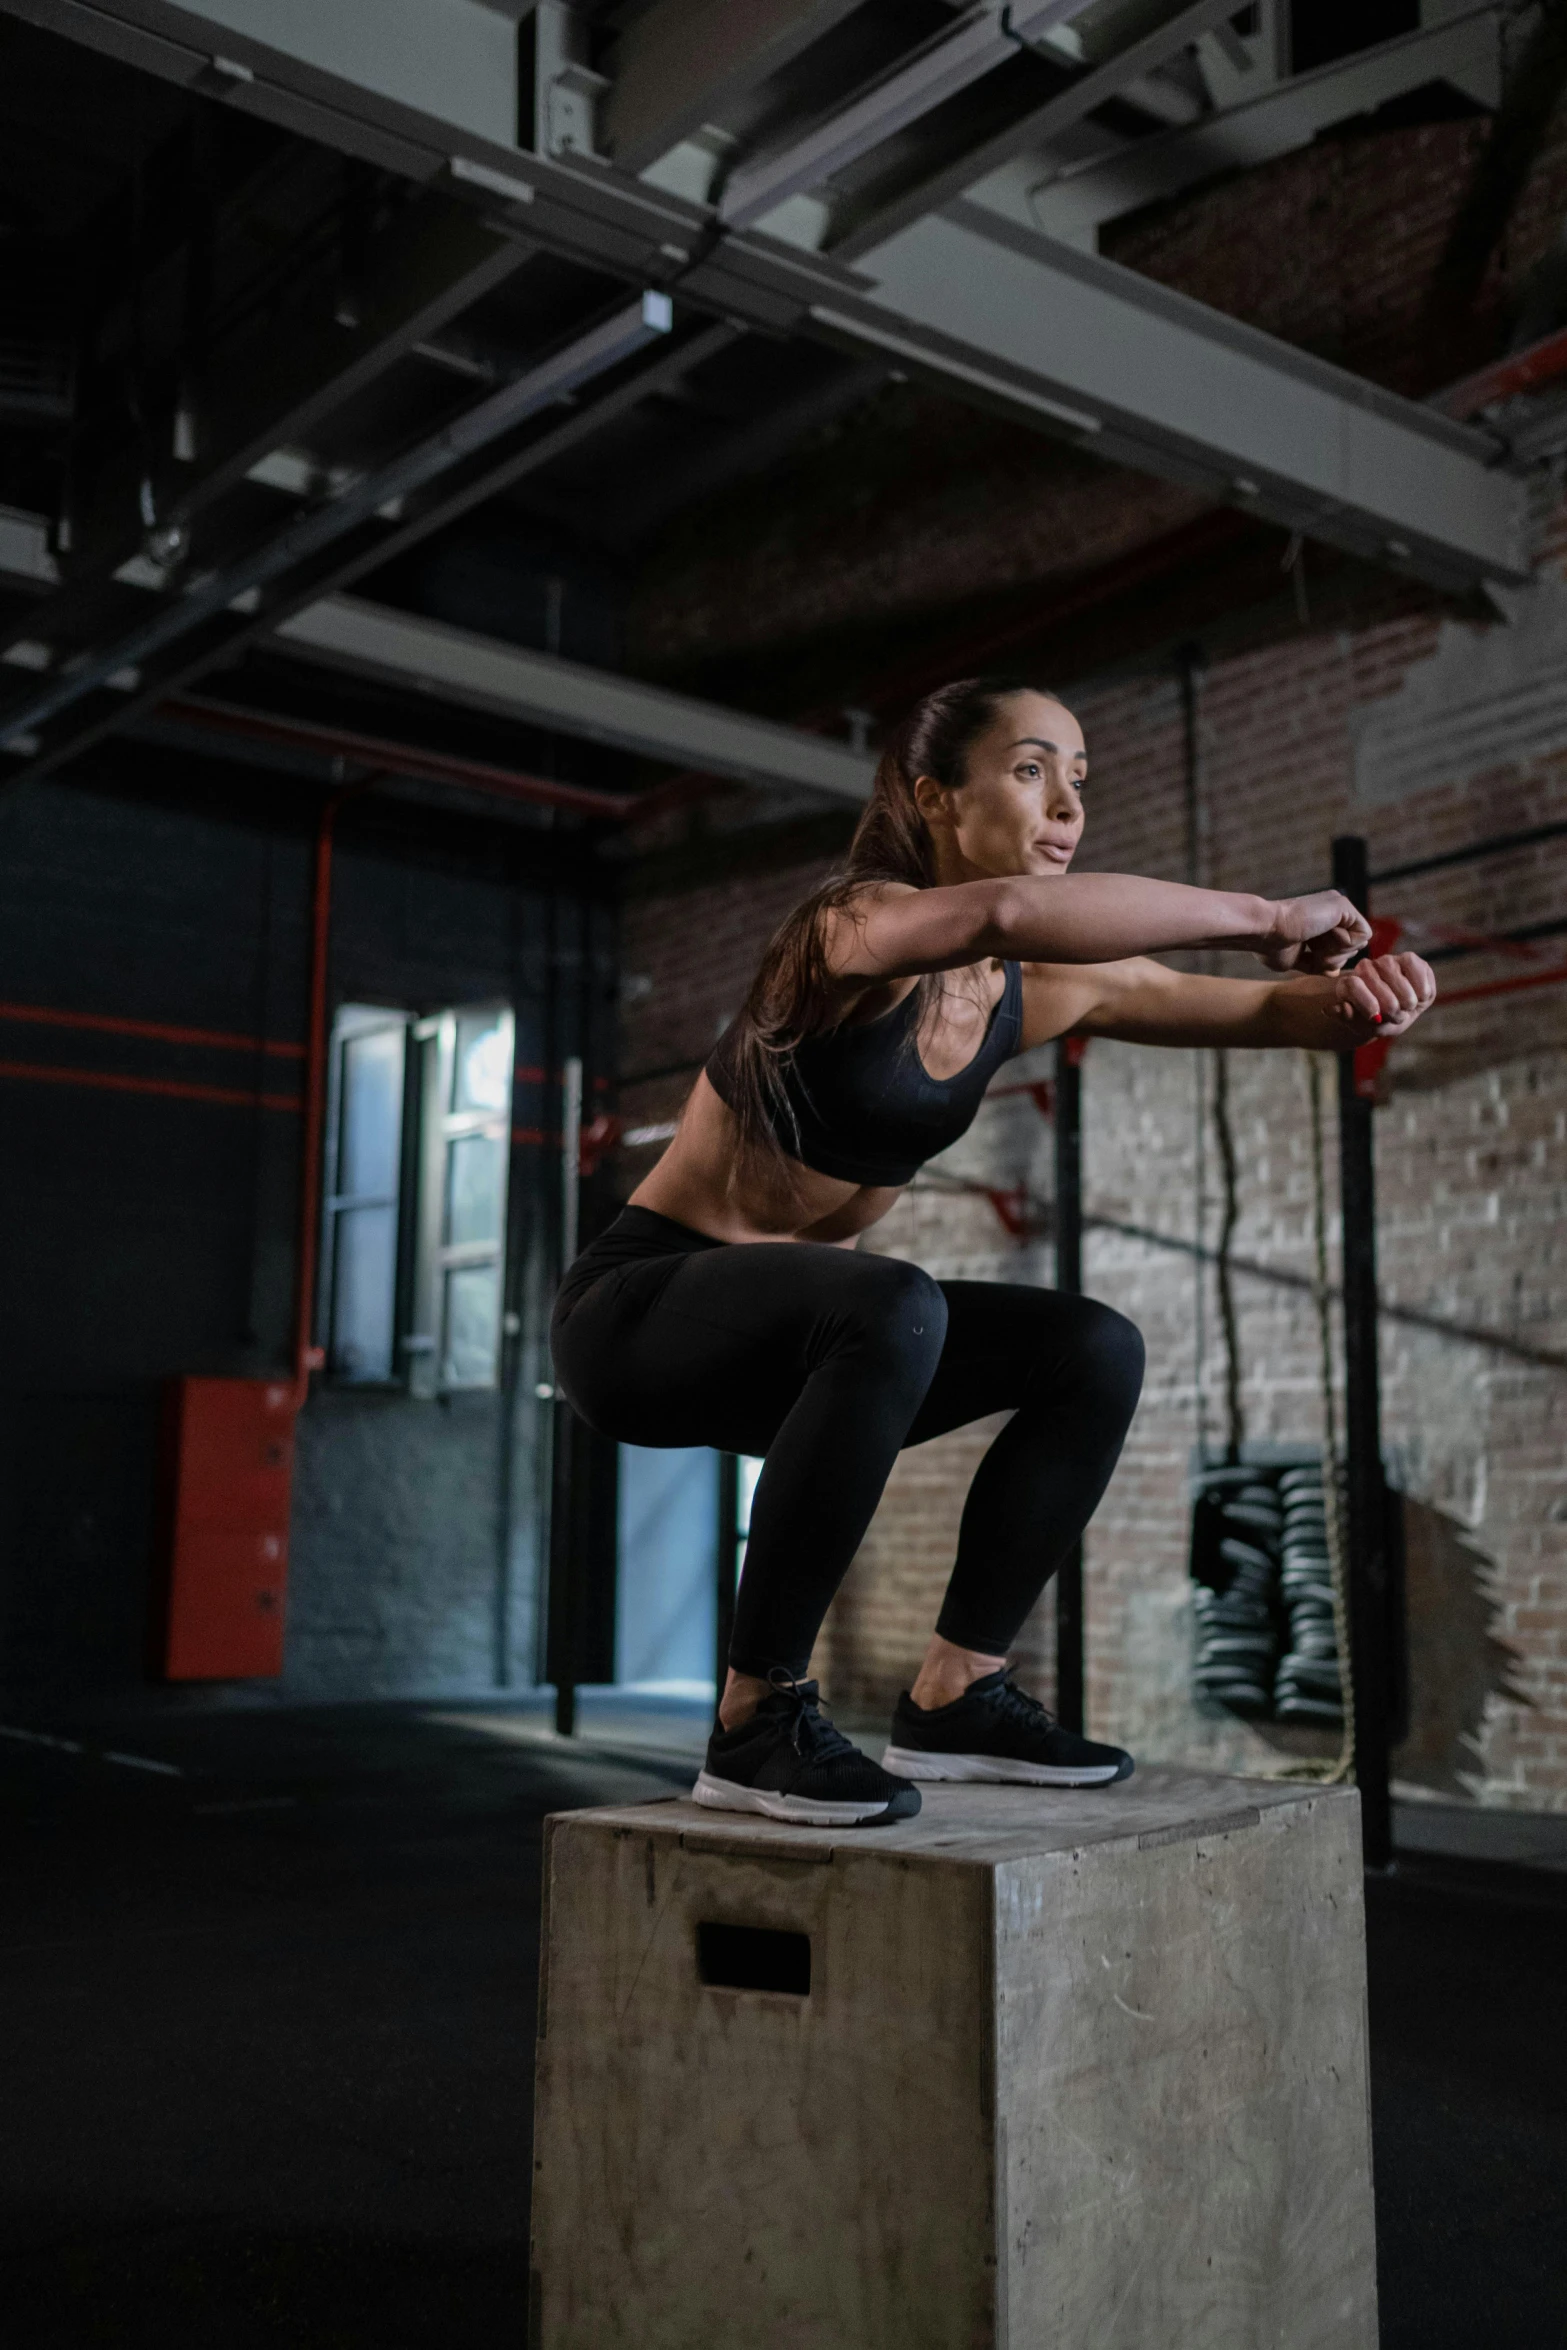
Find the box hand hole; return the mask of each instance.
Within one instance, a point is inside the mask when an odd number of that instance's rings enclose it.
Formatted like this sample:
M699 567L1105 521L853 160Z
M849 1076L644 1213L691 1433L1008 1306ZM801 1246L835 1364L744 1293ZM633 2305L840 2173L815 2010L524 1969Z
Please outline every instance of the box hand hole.
M806 1933L708 1922L697 1924L697 1956L700 1981L709 1986L808 1997L811 1985L811 1943Z

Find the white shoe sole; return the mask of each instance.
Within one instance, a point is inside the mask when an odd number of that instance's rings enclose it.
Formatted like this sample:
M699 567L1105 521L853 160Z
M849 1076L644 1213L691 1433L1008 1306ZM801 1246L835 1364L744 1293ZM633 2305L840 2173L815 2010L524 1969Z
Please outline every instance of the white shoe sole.
M913 1781L936 1781L1053 1786L1093 1786L1113 1782L1122 1774L1118 1765L1079 1767L1038 1765L1019 1760L972 1754L939 1754L887 1746L882 1766L894 1775Z
M791 1824L827 1826L847 1826L882 1817L888 1809L888 1800L864 1802L831 1802L745 1787L702 1771L691 1790L694 1802L713 1808L756 1814Z

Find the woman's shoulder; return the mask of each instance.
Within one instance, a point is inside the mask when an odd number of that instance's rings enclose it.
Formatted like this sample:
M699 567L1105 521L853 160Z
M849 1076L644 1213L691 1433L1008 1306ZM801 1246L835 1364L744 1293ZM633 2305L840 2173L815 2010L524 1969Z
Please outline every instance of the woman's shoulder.
M839 955L854 953L857 935L870 912L893 901L920 894L917 885L900 880L869 876L864 881L835 888L817 910L815 921L819 946L830 969ZM864 983L850 982L851 991Z
M859 880L850 880L834 888L820 909L822 917L829 921L858 913L866 907L920 894L920 885L904 880L872 876Z

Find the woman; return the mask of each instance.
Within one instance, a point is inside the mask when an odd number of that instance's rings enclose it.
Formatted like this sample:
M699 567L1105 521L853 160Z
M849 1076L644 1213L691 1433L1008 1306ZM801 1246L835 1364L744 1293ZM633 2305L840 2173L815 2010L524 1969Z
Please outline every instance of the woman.
M675 1140L619 1217L568 1269L554 1312L553 1341L560 1384L582 1417L611 1438L652 1447L705 1445L761 1457L726 1684L695 1799L793 1822L886 1823L919 1811L918 1779L1101 1785L1131 1772L1131 1756L1068 1733L1009 1679L1005 1657L1050 1574L1080 1537L1111 1475L1139 1394L1144 1349L1136 1327L1098 1302L1015 1284L935 1281L906 1261L854 1251L923 1162L967 1130L993 1072L1009 1057L1069 1032L1165 1045L1301 1046L1341 1050L1405 1031L1436 993L1428 966L1407 953L1346 966L1370 936L1363 916L1334 890L1282 902L1124 875L1067 875L1083 829L1086 755L1080 726L1056 697L1020 682L981 679L947 685L921 703L886 748L843 875L806 900L769 945L747 1001L691 1090ZM805 1673L827 1606L860 1543L899 1450L1001 1410L1013 1413L973 1477L946 1597L917 1679L899 1700L883 1769L832 1728ZM1243 948L1281 976L1252 982L1180 973L1147 958L1163 950Z

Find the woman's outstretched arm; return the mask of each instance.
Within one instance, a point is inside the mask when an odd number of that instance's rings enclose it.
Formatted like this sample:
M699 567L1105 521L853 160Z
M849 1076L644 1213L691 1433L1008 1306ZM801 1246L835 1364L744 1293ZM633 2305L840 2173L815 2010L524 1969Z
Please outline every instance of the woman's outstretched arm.
M1276 969L1335 970L1369 938L1369 926L1350 900L1332 889L1278 902L1250 893L1215 891L1133 875L1094 874L985 880L923 889L897 883L869 892L828 917L824 940L833 975L847 982L871 982L960 967L997 955L1029 963L1096 964L1179 949L1226 948L1255 952Z
M1421 957L1406 953L1370 959L1338 975L1250 981L1178 972L1147 958L1135 958L1087 970L1063 966L1025 971L1023 1048L1071 1031L1134 1042L1165 1045L1263 1047L1290 1045L1341 1052L1378 1038L1392 1039L1404 1033L1437 996L1434 975Z

